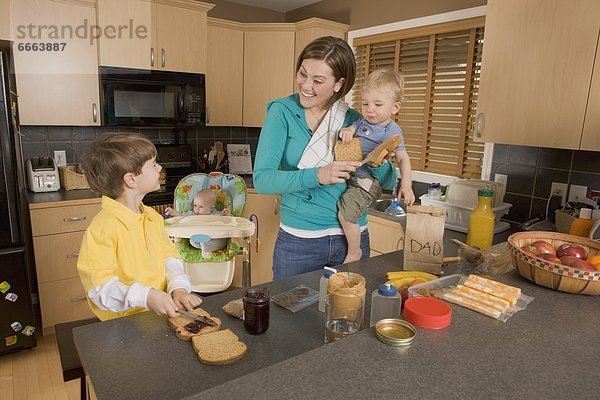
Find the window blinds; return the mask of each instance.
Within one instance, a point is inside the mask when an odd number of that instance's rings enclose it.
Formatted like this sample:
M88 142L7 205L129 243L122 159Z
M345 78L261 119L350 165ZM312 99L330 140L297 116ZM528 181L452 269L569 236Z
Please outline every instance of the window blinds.
M463 20L357 38L353 42L357 63L357 75L352 100L354 109L360 110L362 82L369 73L378 68L388 68L401 72L405 80L404 100L396 121L402 129L406 146L413 170L470 178L480 178L484 145L473 141L476 114L478 87L484 28L484 17Z

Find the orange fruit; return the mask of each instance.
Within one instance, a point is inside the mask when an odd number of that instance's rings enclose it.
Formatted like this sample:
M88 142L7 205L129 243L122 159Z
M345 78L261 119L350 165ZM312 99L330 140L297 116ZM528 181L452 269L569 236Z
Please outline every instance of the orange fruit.
M423 279L417 278L413 280L409 283L409 286L416 285L421 283L425 283L426 281Z
M590 262L592 264L596 267L596 269L600 271L600 254L595 254L597 255L590 256L586 261Z

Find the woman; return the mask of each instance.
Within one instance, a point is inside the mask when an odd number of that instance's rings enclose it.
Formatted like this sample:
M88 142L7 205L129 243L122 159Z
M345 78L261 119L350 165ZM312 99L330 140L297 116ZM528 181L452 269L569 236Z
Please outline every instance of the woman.
M296 68L296 81L299 90L296 94L270 102L267 106L267 113L260 136L253 175L256 192L267 194L282 194L281 211L281 222L273 257L273 271L275 280L321 268L326 265L340 265L347 253L347 244L337 217L337 202L346 188L346 181L361 163L357 162L333 161L333 148L340 129L349 125L361 116L341 100L350 90L355 80L355 60L353 52L344 40L333 37L322 37L311 42L298 57ZM397 176L391 163L385 163L377 168L372 168L373 176L386 188L394 188ZM362 258L369 258L370 252L366 213L360 218Z

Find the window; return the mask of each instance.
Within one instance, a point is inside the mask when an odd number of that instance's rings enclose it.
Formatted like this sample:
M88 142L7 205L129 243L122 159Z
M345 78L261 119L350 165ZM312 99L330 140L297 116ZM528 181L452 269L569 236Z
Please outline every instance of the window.
M483 44L484 16L354 38L353 43L357 61L357 77L352 96L353 108L360 109L360 95L362 82L369 73L378 68L388 68L401 72L405 79L405 98L396 121L403 130L406 147L410 157L413 170L467 178L481 178L484 153L484 143L473 141L475 123L480 65Z

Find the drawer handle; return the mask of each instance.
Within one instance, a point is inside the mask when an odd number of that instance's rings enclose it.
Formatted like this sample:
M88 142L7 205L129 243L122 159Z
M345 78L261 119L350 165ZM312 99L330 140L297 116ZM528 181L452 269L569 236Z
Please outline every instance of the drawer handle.
M63 222L73 222L82 221L86 220L86 217L84 216L82 217L71 217L63 218Z
M83 296L79 297L75 297L70 299L71 302L78 302L86 300L87 297L86 296Z
M278 215L279 213L279 198L276 197L274 200L274 215Z
M68 254L67 253L66 258L70 259L74 258L78 258L79 254L77 253L73 254Z

